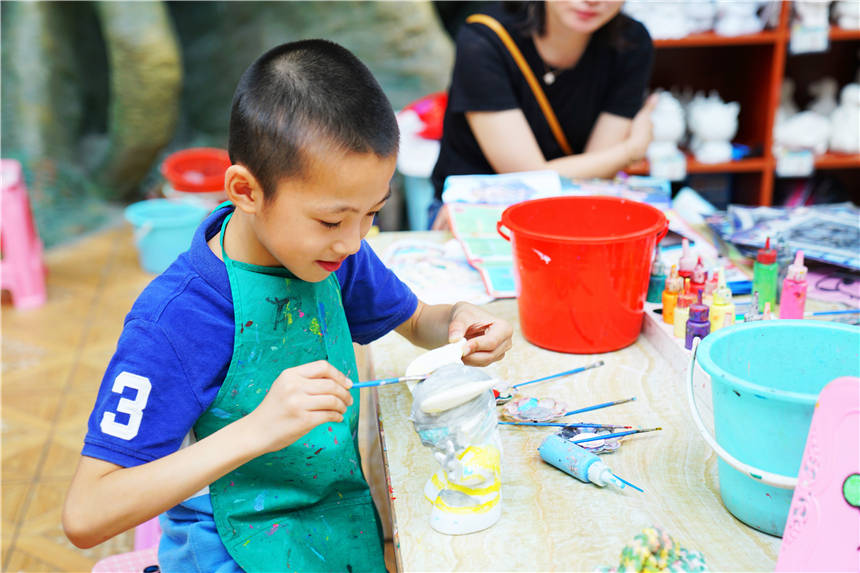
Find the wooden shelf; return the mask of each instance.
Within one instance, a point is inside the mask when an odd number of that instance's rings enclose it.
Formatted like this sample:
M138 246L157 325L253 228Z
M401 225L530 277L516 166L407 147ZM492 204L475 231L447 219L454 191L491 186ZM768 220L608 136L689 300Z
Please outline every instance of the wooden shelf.
M655 48L686 47L702 47L717 46L740 45L750 45L773 44L784 36L784 32L777 30L766 30L756 34L733 36L724 36L711 32L693 34L677 39L656 39L653 41Z
M831 41L841 41L860 40L860 29L845 29L834 26L830 28L829 37Z
M730 173L759 172L764 171L770 168L770 162L764 157L742 159L742 160L711 164L702 163L687 155L687 174L706 173ZM623 171L631 175L646 175L650 172L648 162L643 160L632 165Z
M814 165L816 169L843 169L860 168L860 154L826 153L822 155L816 156Z

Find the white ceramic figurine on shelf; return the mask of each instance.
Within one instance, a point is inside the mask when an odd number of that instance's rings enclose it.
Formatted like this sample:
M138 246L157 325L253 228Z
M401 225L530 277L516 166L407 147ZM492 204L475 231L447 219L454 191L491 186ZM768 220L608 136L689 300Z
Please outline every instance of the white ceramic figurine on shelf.
M860 29L860 3L856 0L838 0L835 4L834 9L834 13L837 25L842 28L849 29Z
M731 140L737 132L740 107L737 102L724 103L715 93L707 98L699 100L695 99L690 103L688 122L694 139L693 148L696 159L703 163L718 163L730 161L732 157L732 151Z
M842 88L840 96L840 104L831 116L831 128L830 149L835 152L846 153L860 153L860 83L851 83Z
M713 29L717 11L717 7L714 0L698 0L693 2L687 2L684 7L687 23L688 33L700 33L709 31Z
M775 121L777 124L789 118L798 113L799 109L794 100L795 86L795 82L790 78L784 78L781 87L780 103L776 113Z
M794 5L796 20L804 26L807 27L825 28L829 26L829 14L830 0L795 0Z
M661 92L658 96L658 101L651 115L653 138L647 149L646 156L649 162L652 176L676 180L682 179L686 173L686 160L683 153L679 150L678 145L685 133L685 126L684 111L679 101L668 92Z
M837 106L836 95L838 91L838 83L833 77L822 77L809 85L808 91L814 98L807 108L808 111L812 111L823 116L830 116Z
M763 30L764 24L758 16L759 1L751 0L742 1L734 0L717 0L717 19L714 29L717 34L725 36L734 36L757 33Z
M677 1L664 0L660 2L626 2L625 7L625 12L635 19L641 22L647 29L652 39L675 39L687 36L690 32L683 2Z
M799 150L809 150L816 154L826 153L830 136L830 122L828 118L812 111L802 111L774 126L774 148L776 152L780 149Z

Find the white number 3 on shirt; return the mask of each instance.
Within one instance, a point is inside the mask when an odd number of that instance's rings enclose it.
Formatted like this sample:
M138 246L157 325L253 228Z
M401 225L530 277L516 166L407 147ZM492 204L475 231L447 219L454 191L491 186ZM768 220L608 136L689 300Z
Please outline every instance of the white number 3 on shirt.
M100 426L102 432L129 441L137 435L142 418L143 411L147 403L151 388L151 384L148 378L122 371L116 378L112 388L112 392L121 394L125 388L134 388L137 392L134 399L120 398L117 408L117 412L126 414L130 417L127 422L123 424L116 421L116 414L112 412L105 412L101 421Z

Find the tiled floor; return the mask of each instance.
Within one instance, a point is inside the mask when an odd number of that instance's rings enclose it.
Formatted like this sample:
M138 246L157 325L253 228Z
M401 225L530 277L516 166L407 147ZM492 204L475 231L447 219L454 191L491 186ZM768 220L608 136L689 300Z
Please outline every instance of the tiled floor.
M119 227L52 250L45 255L48 274L48 303L36 310L16 311L4 292L2 320L2 413L2 571L90 571L94 563L106 556L132 550L133 535L130 531L89 550L78 550L66 538L61 527L61 511L66 489L77 463L89 413L105 367L112 354L126 313L139 293L152 277L140 269L129 228ZM390 542L387 548L388 558L392 558Z
M45 263L48 269L48 303L36 310L16 311L5 292L2 314L2 571L89 571L99 558L131 550L133 541L131 531L89 550L78 550L64 536L61 525L61 509L67 486L77 463L87 420L101 377L121 329L123 317L142 288L152 279L138 267L130 230L122 226L47 252Z

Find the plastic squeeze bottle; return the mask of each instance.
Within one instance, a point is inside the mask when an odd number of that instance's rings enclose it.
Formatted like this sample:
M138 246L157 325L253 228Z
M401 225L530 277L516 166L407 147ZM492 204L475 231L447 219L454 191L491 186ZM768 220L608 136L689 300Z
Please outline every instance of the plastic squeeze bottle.
M709 318L711 325L710 332L713 332L725 326L734 324L735 320L735 306L732 297L731 291L727 286L725 280L725 273L723 269L718 270L720 278L718 286L713 296L713 300L709 312Z
M595 454L568 440L556 434L552 434L545 438L538 449L542 459L550 464L585 483L592 483L600 487L611 485L623 490L625 484L613 476L611 469Z
M652 303L660 303L662 299L662 291L664 290L666 278L666 272L664 263L660 260L659 248L655 250L655 257L652 264L648 290L646 297L646 301Z
M709 310L707 306L702 303L702 293L698 292L698 301L690 306L689 312L689 316L686 327L685 348L691 351L692 347L693 339L697 337L701 340L708 335L710 331Z
M759 311L763 311L765 303L770 302L773 307L776 302L776 293L778 277L777 250L770 248L770 238L768 237L764 248L758 250L754 264L753 287L753 291L759 292Z
M679 293L674 311L673 332L674 336L678 338L684 338L686 330L686 325L689 315L689 307L697 301L697 294L691 288L691 279L685 279L685 287L681 293Z
M674 311L678 295L683 287L683 279L680 277L675 265L672 265L669 276L666 281L662 296L662 313L663 321L668 324L673 324L674 320Z
M683 278L691 278L696 264L696 257L690 252L688 239L684 238L682 240L682 254L678 262L678 269L679 275Z
M698 259L691 276L690 288L693 290L694 294L700 291L704 291L708 274L702 262L701 257L698 257Z
M798 250L793 264L791 264L782 287L779 312L779 318L788 319L802 319L804 316L805 302L807 293L807 279L806 281L807 268L804 264L804 256L802 250Z
M704 304L710 306L713 299L713 293L715 292L719 282L719 276L718 272L714 271L710 275L708 279L706 280L705 285L703 292L703 300Z
M759 311L758 306L758 294L756 290L752 294L750 307L744 315L744 322L749 322L762 320L762 315Z

